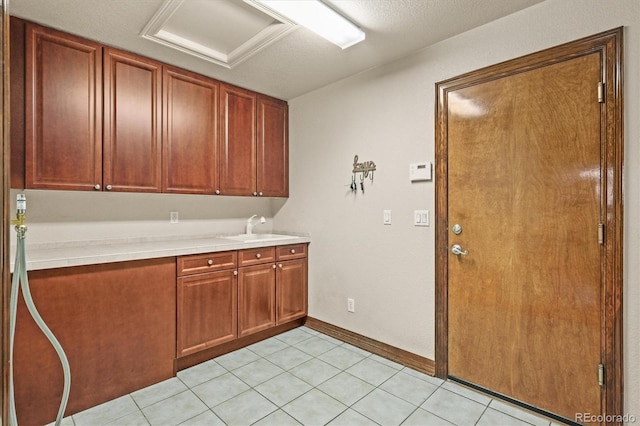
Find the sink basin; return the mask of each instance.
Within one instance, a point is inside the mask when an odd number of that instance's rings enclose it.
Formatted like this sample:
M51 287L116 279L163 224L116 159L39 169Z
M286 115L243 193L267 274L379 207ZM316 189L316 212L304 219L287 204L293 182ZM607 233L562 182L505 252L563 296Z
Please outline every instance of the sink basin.
M284 240L291 239L295 239L295 236L276 234L239 234L241 235L225 236L220 238L228 239L236 241L245 242L262 242Z

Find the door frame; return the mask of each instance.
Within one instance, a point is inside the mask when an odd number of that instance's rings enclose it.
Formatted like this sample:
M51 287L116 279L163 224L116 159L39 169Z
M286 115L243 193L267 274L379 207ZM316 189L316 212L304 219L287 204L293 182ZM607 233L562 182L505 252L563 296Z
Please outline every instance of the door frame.
M623 211L622 182L623 160L623 123L622 44L623 28L621 27L464 74L460 76L436 83L435 143L436 157L435 178L436 221L435 296L436 322L435 339L435 372L437 377L444 379L448 377L448 226L448 158L447 97L449 92L590 54L599 53L602 59L602 80L604 84L604 101L601 105L601 133L603 166L601 203L606 237L602 246L601 339L601 361L606 371L601 402L603 416L623 414L623 314L622 309L623 279ZM597 373L594 368L594 379Z
M0 68L0 185L2 189L2 222L0 222L0 255L1 271L0 280L2 284L2 290L0 290L0 304L2 308L2 324L0 330L0 344L1 348L0 361L2 373L2 384L0 388L0 398L1 402L0 423L9 424L9 348L9 302L11 289L10 274L10 207L9 203L10 195L10 106L9 91L10 84L9 75L9 67L10 49L8 0L0 0L0 57L2 61Z

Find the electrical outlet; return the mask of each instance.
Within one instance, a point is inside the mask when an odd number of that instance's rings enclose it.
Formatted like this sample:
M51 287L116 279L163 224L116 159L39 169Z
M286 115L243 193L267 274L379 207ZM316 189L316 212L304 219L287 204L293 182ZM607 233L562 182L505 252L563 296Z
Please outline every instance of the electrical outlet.
M347 298L347 311L353 313L355 312L355 303L354 299L350 298Z
M171 224L175 224L179 223L179 213L177 212L170 212L170 222Z

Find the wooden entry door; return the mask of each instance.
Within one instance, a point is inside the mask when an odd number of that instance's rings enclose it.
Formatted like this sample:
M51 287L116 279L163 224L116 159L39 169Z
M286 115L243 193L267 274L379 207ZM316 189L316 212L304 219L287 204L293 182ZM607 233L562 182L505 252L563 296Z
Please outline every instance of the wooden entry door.
M520 65L500 66L439 85L439 148L439 179L446 180L438 186L438 272L447 290L438 289L438 337L446 339L445 345L438 341L437 368L442 374L441 358L444 354L446 375L577 422L581 413L602 414L608 411L602 371L615 357L607 347L615 338L608 324L620 320L612 310L610 288L621 283L608 285L615 241L605 241L605 229L614 230L617 223L610 218L614 212L616 183L611 162L615 152L607 135L607 57L601 50L580 46L577 53L566 47L520 60Z

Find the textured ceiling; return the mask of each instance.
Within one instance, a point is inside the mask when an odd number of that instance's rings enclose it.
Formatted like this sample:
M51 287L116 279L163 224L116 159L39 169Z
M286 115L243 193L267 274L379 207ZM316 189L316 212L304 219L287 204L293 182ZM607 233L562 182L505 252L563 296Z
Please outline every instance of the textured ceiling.
M9 7L10 14L143 55L221 80L280 98L288 100L359 72L400 58L427 46L533 5L544 0L325 0L332 8L341 13L365 31L366 40L344 51L304 28L298 27L230 69L141 37L141 32L164 3L164 0L11 0ZM240 0L183 0L194 3L209 3L206 8L209 13L217 8L224 8ZM225 31L241 33L244 29L228 25ZM192 34L199 40L207 40L212 34ZM199 23L192 31L203 31ZM240 34L229 34L228 41Z

